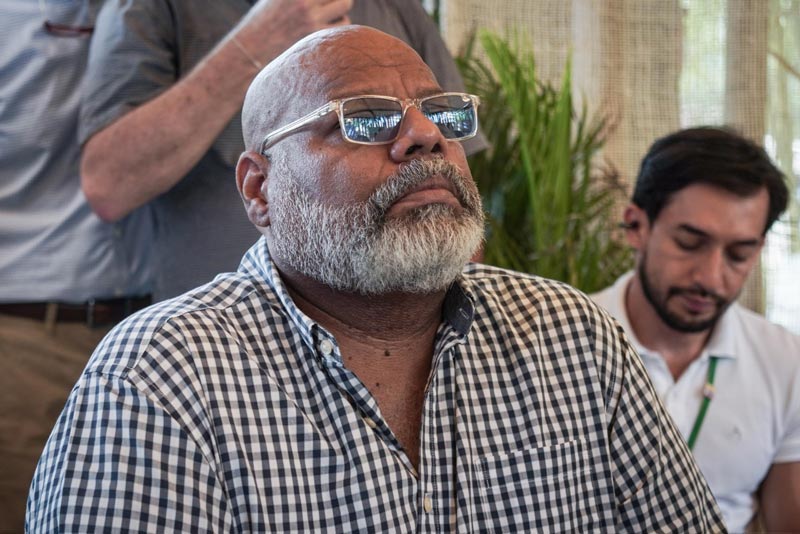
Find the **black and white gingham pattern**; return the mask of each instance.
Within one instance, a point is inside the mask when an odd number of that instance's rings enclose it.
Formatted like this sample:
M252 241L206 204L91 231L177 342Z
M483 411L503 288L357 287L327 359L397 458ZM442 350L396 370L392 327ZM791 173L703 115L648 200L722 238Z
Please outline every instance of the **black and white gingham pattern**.
M224 275L197 291L148 309L123 323L103 341L73 392L42 457L28 498L29 531L252 532L718 532L724 529L713 498L649 384L640 361L612 321L581 294L563 284L473 264L448 294L423 415L420 471L415 472L366 388L343 365L334 338L293 306L261 241L248 252L238 273Z

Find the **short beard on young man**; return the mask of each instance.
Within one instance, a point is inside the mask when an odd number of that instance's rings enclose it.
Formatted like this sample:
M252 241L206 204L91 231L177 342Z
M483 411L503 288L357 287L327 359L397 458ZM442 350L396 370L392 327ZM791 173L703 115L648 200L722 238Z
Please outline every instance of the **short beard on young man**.
M393 292L428 293L443 290L451 284L481 244L483 236L484 218L479 194L473 182L462 174L456 166L442 159L414 160L402 166L363 203L341 206L333 205L310 197L299 186L296 178L286 180L279 186L270 191L271 232L270 247L272 254L283 259L294 270L335 289L369 295ZM386 214L394 202L434 175L450 181L463 208L460 212L445 204L431 204L414 209L400 217L387 218Z
M732 302L701 288L691 289L685 289L673 287L667 289L666 293L662 294L653 284L647 272L647 256L643 253L638 269L639 278L644 295L663 322L673 330L684 333L697 333L706 331L714 327L721 316ZM700 321L688 321L667 309L667 302L671 297L689 292L698 293L715 300L717 307L716 311L710 318Z

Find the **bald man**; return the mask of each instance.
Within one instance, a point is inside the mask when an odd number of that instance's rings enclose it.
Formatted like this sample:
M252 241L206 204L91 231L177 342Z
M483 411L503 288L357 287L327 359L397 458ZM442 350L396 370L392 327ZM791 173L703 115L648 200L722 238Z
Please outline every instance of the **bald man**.
M217 272L235 270L239 260L258 235L238 205L238 194L231 176L244 146L239 116L246 90L263 66L304 36L321 29L353 22L382 30L403 40L417 51L436 74L439 83L448 90L463 91L463 81L434 23L418 0L119 0L104 2L92 39L86 78L82 86L79 129L81 147L81 178L84 194L99 217L114 222L145 205L156 230L150 241L154 301L174 297L212 278ZM465 143L467 153L483 149L487 143L478 135Z
M478 97L444 92L415 51L378 30L349 26L312 34L281 55L253 81L242 112L246 146L236 168L236 182L250 220L263 236L243 258L239 271L138 314L118 328L99 347L68 402L41 461L29 496L28 526L35 530L99 530L251 532L503 532L511 530L565 532L715 532L723 530L715 501L655 395L638 358L618 329L583 295L564 284L467 262L482 239L482 207L460 143L476 134Z

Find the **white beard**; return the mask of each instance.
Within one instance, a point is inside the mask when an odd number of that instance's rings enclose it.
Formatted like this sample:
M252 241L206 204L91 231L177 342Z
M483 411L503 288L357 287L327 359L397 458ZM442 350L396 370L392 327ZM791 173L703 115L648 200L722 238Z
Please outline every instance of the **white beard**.
M484 220L480 197L473 182L461 174L456 166L442 159L430 160L414 160L404 165L363 203L343 206L331 205L309 197L293 179L284 180L281 185L270 189L271 253L287 262L290 267L300 273L337 290L369 295L392 292L429 293L445 289L452 283L482 242ZM460 213L447 205L433 204L420 207L399 218L386 219L386 212L396 200L427 179L438 175L451 181L464 208Z

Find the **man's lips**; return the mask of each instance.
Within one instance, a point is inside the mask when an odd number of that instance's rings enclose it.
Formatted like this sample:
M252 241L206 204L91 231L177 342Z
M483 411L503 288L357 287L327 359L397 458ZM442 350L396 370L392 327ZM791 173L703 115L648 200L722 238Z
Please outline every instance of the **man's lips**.
M411 189L406 193L397 199L390 207L389 213L398 209L411 209L430 204L439 203L452 205L457 207L461 207L461 203L453 185L450 181L440 177L435 177L425 181L419 185Z
M702 314L716 311L719 301L712 296L706 295L701 295L697 293L689 292L682 292L677 295L680 299L687 311L693 314Z

